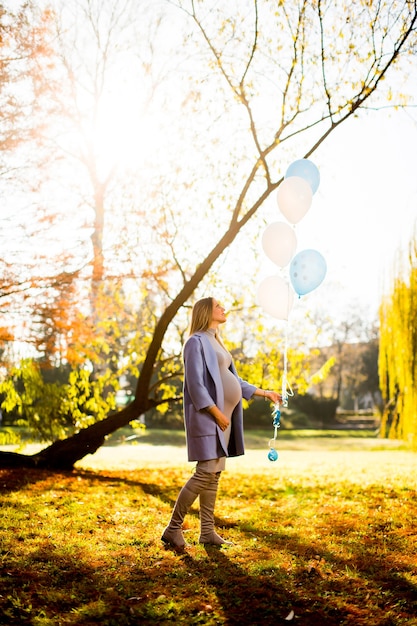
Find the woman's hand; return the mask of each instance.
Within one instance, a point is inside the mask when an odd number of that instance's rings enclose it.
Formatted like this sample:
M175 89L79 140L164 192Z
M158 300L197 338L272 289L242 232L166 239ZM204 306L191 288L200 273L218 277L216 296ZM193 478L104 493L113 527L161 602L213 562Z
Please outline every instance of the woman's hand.
M276 392L268 390L258 389L257 388L254 395L260 396L265 398L265 400L269 399L272 403L276 404L278 403L282 403L282 395Z
M225 431L226 429L229 425L230 421L219 408L215 405L206 408L207 411L213 416L217 424L222 431Z
M282 396L276 392L272 391L266 391L265 394L265 398L267 398L272 402L275 404L283 402L282 401Z
M223 414L220 414L216 419L215 417L217 425L219 426L222 431L225 431L229 425L230 423L229 419Z

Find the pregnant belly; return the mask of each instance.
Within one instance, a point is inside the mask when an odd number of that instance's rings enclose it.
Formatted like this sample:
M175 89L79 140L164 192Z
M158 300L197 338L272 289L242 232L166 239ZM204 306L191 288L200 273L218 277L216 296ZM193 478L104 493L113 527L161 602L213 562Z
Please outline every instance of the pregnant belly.
M241 387L236 377L230 370L226 369L222 374L222 378L224 394L225 412L228 410L231 413L236 405L238 404L242 397Z

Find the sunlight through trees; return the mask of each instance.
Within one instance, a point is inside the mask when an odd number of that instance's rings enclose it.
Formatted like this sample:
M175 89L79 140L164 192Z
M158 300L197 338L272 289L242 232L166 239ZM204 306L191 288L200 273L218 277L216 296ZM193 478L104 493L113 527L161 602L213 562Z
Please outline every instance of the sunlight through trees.
M11 266L1 266L4 339L13 335L19 341L3 343L5 376L10 378L24 351L42 365L60 369L61 382L74 397L73 380L82 381L93 399L96 388L103 390L104 402L84 402L63 413L74 434L59 440L29 460L6 461L67 468L102 445L107 435L159 404L178 400L179 353L187 322L188 308L196 293L215 288L250 307L258 262L254 235L258 232L263 204L277 190L286 166L294 156L310 157L343 122L361 114L361 109L404 105L406 94L392 95L396 75L408 73L410 55L415 54L416 2L332 2L271 3L264 0L227 3L193 1L77 0L74 4L57 0L35 9L30 2L24 5L30 25L42 37L42 63L17 67L14 81L31 77L30 92L33 106L28 117L36 137L23 136L13 155L26 173L17 186L6 177L1 183L8 202L0 236L5 258L16 249L23 251ZM119 411L107 410L122 379L129 381L132 402ZM18 14L10 9L2 14L2 29L15 36L21 24ZM12 118L0 120L4 134L19 130ZM12 68L12 60L3 48L3 67ZM6 94L12 75L5 74L2 94ZM32 56L39 48L37 41L30 40ZM238 276L231 276L230 267L239 267Z

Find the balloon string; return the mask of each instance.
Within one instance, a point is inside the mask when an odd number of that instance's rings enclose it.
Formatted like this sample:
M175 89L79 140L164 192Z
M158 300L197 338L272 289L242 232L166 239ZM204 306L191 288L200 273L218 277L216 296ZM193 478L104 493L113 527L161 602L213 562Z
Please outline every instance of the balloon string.
M272 438L269 442L269 447L273 449L275 442L277 438L277 434L278 430L280 427L280 417L281 419L280 405L279 403L275 403L274 406L272 413L273 417L274 435L273 440Z
M282 381L282 406L287 408L288 404L288 396L293 396L294 394L292 389L288 382L288 325L289 323L287 319L285 326L284 354L284 363Z
M284 400L286 397L287 382L288 364L288 320L285 326L285 332L284 355L284 362L283 383L282 394Z
M290 387L289 388L287 373L288 375L288 331L289 325L290 303L289 293L290 287L288 283L287 288L288 288L287 309L287 315L285 324L284 347L284 363L282 379L282 403L283 407L288 407L288 395L294 395Z

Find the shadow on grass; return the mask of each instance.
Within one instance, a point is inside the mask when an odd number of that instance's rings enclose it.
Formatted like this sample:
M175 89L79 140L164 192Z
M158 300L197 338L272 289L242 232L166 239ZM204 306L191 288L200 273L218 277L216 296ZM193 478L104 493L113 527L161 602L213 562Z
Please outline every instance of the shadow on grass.
M187 554L175 558L174 563L162 568L158 562L152 570L132 564L117 569L89 563L82 554L67 554L51 542L31 554L30 558L8 569L6 582L2 584L0 600L0 623L4 625L44 623L59 624L122 626L134 626L140 624L221 624L251 626L270 620L275 624L288 623L285 619L294 603L283 586L262 577L248 575L242 567L217 548L206 548L206 558L194 558ZM309 616L312 621L298 620L298 624L320 624L321 613L314 611ZM335 626L340 622L327 620L326 625ZM211 605L213 595L218 599Z
M46 605L48 615L63 615L68 612L73 612L86 604L94 603L102 593L99 572L80 555L65 553L65 549L56 546L50 541L20 560L15 558L12 566L3 561L3 570L7 568L6 576L2 575L2 586L0 600L0 623L5 625L12 624L33 624L34 613Z
M0 494L5 494L10 492L17 491L29 485L45 480L45 476L53 476L59 483L60 477L65 476L66 478L76 476L76 473L63 471L55 472L49 472L45 470L39 470L32 468L12 468L8 469L0 469Z
M293 514L291 530L271 524L266 531L256 520L231 523L217 516L217 526L235 528L241 533L242 549L192 546L189 553L182 556L166 554L160 543L157 528L151 529L125 543L121 535L116 553L96 554L94 562L74 546L56 545L52 537L9 566L7 554L1 554L0 624L63 624L117 626L133 626L137 624L220 624L250 626L266 623L292 623L284 618L294 611L294 622L300 626L339 626L347 624L381 626L417 623L412 621L417 611L417 587L411 582L413 571L401 558L404 553L405 539L398 527L386 517L377 522L365 520L360 527L349 515L339 519L322 516L314 534L298 528L297 512ZM159 502L172 506L183 481L182 470L160 482L130 478L128 472L121 475L99 472L77 471L65 475L107 485L122 485L136 492L153 496L157 507ZM2 489L16 490L45 478L45 472L30 470L18 474L15 469L1 479ZM303 499L314 502L313 489L303 487ZM92 542L106 541L101 529L90 536ZM373 493L365 491L352 497L370 499ZM256 536L256 545L249 541Z
M213 546L205 546L207 560L195 559L187 555L182 557L192 575L200 579L202 588L211 590L216 596L226 623L232 625L250 625L259 624L269 620L275 624L287 624L285 617L289 615L294 600L286 594L284 587L273 580L266 580L262 577L249 575L246 570L237 563L234 557L228 557L227 548L220 548Z
M417 616L417 585L410 580L415 574L415 567L404 562L404 539L401 535L401 529L389 522L368 525L369 534L358 537L357 521L347 517L342 523L331 521L322 528L322 540L299 533L290 534L260 530L256 524L243 523L239 525L241 531L251 536L256 535L259 544L277 552L285 553L292 558L291 574L286 573L282 580L283 586L291 579L291 589L302 589L301 598L293 594L294 608L299 618L297 624L351 624L353 615L357 617L355 623L382 626L396 626L400 624L417 624L417 619L412 621L412 616ZM338 597L350 608L349 613L336 606ZM370 597L378 615L369 611ZM322 604L315 614L311 607ZM337 545L337 551L330 550L329 545Z

